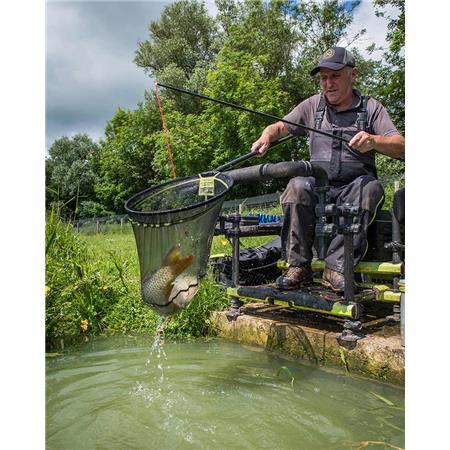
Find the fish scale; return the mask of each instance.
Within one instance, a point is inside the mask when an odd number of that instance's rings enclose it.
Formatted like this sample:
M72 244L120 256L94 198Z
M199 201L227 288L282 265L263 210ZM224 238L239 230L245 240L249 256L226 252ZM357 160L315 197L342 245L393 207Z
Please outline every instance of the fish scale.
M170 299L166 297L166 291L170 285L172 285L176 277L176 275L173 271L170 266L163 266L153 275L144 280L142 287L143 295L146 302L148 301L152 303L161 304L161 305L166 303Z

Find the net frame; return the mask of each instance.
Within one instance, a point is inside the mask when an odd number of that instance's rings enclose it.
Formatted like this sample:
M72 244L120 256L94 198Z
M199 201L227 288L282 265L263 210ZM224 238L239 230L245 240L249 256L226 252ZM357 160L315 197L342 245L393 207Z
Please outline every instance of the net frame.
M144 211L137 209L139 204L143 201L156 196L176 187L187 185L196 181L199 185L201 180L206 174L179 178L160 184L148 188L136 194L126 201L125 205L125 209L132 222L146 226L153 226L157 227L164 226L169 226L178 223L184 222L203 214L222 200L225 195L228 194L233 186L233 179L224 173L215 172L217 173L207 174L214 177L225 189L217 194L199 202L194 203L190 205L172 209L162 209L154 211Z

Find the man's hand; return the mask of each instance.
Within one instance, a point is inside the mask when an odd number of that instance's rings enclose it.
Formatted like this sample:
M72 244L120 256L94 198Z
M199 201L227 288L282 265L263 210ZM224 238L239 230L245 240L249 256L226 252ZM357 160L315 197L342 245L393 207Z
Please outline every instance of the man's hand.
M365 153L369 151L374 149L376 144L375 136L368 133L364 131L360 131L350 140L348 145L352 148L362 153Z
M380 153L395 158L404 158L405 152L405 141L404 137L398 134L389 136L376 135L372 135L364 131L360 131L350 140L348 145L352 148L362 153L365 153L371 150L375 150Z
M256 156L260 157L264 156L267 152L271 142L270 140L270 136L268 133L264 132L263 133L259 139L253 143L251 150Z

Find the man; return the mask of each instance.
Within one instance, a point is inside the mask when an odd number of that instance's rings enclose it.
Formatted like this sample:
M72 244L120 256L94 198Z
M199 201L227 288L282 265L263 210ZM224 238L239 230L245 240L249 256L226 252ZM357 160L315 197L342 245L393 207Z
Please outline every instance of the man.
M345 203L358 204L362 209L362 232L354 235L355 266L364 255L367 246L366 237L367 228L384 199L384 191L377 179L375 163L375 151L396 158L404 157L405 138L399 134L384 107L375 99L364 97L353 87L357 74L353 55L343 47L335 47L327 50L321 57L319 63L311 72L312 77L318 73L322 93L306 99L285 116L285 120L322 130L347 139L349 143L313 132L309 133L310 160L327 171L330 183L329 201L341 205ZM295 289L312 280L311 261L314 241L316 196L313 192L315 178L292 178L281 198L284 220L281 234L283 255L290 268L277 279L277 286L282 289ZM345 290L343 235L337 235L330 243L325 261L323 284L338 293ZM298 136L307 135L304 129L280 121L266 127L261 136L252 146L252 151L261 157L265 154L270 143L290 134Z

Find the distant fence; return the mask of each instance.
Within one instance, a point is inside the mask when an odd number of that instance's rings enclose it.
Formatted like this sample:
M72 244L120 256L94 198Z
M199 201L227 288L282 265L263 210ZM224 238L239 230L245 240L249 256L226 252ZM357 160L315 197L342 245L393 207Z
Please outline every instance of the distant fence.
M123 232L130 226L127 213L123 215L118 215L102 217L96 217L76 220L73 224L74 229L78 232L93 234L104 233L110 231ZM280 193L276 192L277 193L232 200L224 202L222 208L222 213L227 214L234 212L242 212L244 208L247 209L265 209L270 208L279 204Z
M274 206L279 205L280 201L280 192L275 192L275 193L258 196L243 198L224 202L222 208L222 212L229 212L231 211L242 212L243 208L250 209L256 208L263 209L270 208Z
M224 214L228 214L232 212L237 212L241 213L249 210L255 213L279 206L281 193L276 192L275 193L226 201L223 204L221 212ZM73 223L74 228L78 231L82 231L88 233L102 233L110 231L118 231L122 232L130 226L127 213L126 215L119 215L103 217L97 217L85 219L81 219ZM396 191L400 186L400 181L392 177L379 178L383 186L392 185Z
M73 224L74 229L78 232L82 231L86 233L94 233L96 234L114 230L123 232L125 228L129 227L128 215L127 214L123 215L118 215L102 217L96 217L76 220Z

